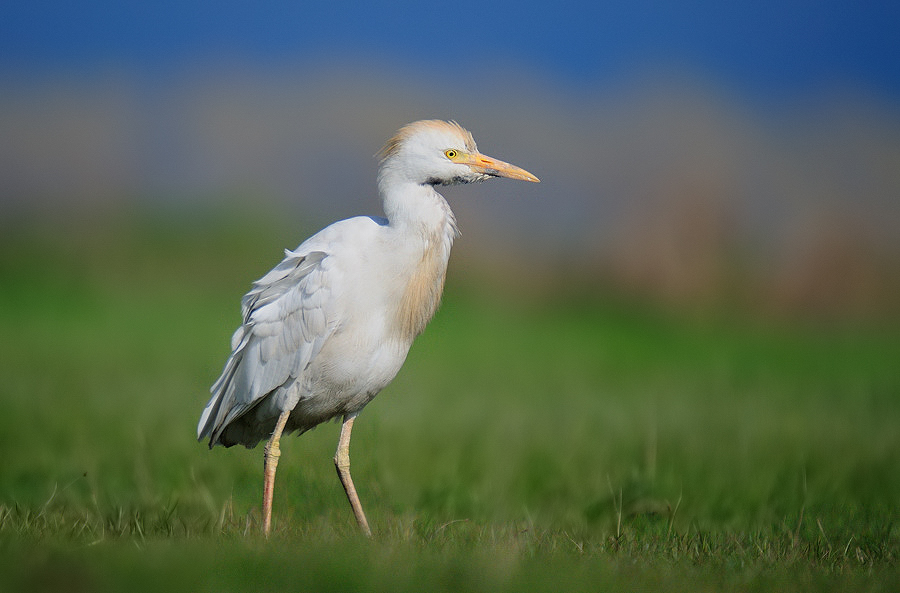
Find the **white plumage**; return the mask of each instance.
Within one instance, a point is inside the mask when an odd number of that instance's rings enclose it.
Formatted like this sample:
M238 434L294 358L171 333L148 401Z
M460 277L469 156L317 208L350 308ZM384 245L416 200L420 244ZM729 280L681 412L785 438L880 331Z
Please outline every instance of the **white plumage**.
M251 288L242 301L242 323L232 337L232 352L198 423L198 439L209 438L209 444L254 446L267 437L264 498L264 532L269 532L275 470L280 453L279 442L282 432L305 431L333 418L344 417L335 463L357 519L365 534L371 534L349 474L349 438L355 416L394 378L405 360L411 344L432 317L439 304L452 243L458 233L453 212L434 186L479 181L498 176L537 182L538 178L519 168L479 153L470 133L455 123L428 119L403 126L385 147L377 181L386 217L357 217L334 223L303 242Z

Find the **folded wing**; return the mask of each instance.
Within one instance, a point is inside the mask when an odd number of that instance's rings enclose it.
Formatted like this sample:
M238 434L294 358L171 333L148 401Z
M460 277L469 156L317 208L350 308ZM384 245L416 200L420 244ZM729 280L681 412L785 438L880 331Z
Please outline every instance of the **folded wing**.
M242 323L232 337L232 352L221 375L211 388L212 396L202 413L198 426L198 440L209 437L210 447L220 442L223 431L233 422L246 414L266 398L277 395L286 396L285 392L304 371L319 352L334 328L334 315L330 315L329 306L333 303L329 279L327 254L322 251L313 251L302 254L286 250L285 260L256 282L242 300Z

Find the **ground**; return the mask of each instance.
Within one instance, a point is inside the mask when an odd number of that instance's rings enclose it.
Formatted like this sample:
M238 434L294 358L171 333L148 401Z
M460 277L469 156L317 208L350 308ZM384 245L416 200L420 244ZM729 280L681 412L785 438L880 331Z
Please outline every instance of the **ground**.
M95 222L90 230L73 223L8 225L0 241L0 570L6 584L21 590L158 590L162 580L171 591L271 590L550 591L625 589L681 591L900 590L900 430L900 333L897 324L775 321L726 311L683 314L593 290L523 295L511 286L489 286L472 278L461 262L452 262L445 304L413 349L399 377L359 416L350 448L354 478L376 536L370 542L359 535L331 463L339 426L333 423L284 442L275 495L273 536L267 541L259 533L263 449L208 449L194 439L196 422L226 356L242 293L303 236L295 229L266 230L267 220L208 220L175 224L167 217L141 216Z

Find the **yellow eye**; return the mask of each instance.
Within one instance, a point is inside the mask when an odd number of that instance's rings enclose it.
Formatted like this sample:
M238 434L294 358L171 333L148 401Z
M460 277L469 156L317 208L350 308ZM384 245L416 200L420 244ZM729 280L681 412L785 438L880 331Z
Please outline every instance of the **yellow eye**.
M457 150L453 149L447 149L444 153L447 158L451 160L455 159L459 156L459 152Z

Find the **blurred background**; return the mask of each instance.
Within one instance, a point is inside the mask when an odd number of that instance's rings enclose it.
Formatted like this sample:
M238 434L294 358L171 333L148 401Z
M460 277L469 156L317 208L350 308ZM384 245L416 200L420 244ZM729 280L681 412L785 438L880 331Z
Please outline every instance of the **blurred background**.
M337 218L380 211L374 186L378 148L401 124L420 118L455 119L472 130L483 151L533 170L544 182L536 186L504 182L447 190L464 234L456 252L457 274L480 267L517 277L538 292L558 290L561 272L580 287L619 291L691 310L733 303L766 315L858 319L897 315L900 298L900 8L889 2L790 2L510 2L427 5L417 2L275 2L9 3L0 8L0 219L12 226L56 219L90 232L118 217L155 210L163 219L200 224L216 212L265 213L262 218L297 221L295 230L284 235L284 247L293 247L309 232Z
M442 308L413 348L401 374L366 411L354 430L354 477L374 530L385 541L413 542L391 561L365 547L347 564L345 537L355 531L331 464L338 428L328 424L283 445L275 507L276 533L309 538L311 545L289 545L267 574L340 583L362 554L385 584L406 573L413 591L446 555L426 556L435 545L488 551L469 573L477 580L487 565L503 583L509 567L528 556L554 580L574 572L546 561L545 551L598 554L630 572L631 558L708 567L706 534L721 535L723 566L770 570L770 549L781 549L786 576L805 563L842 575L846 566L870 580L872 563L895 571L900 539L900 324L900 2L846 1L412 2L46 1L0 3L0 550L9 570L34 583L57 571L68 584L67 564L40 551L48 541L93 562L96 576L118 565L144 563L144 538L176 543L166 557L190 571L200 549L208 560L204 583L257 576L262 558L241 548L246 533L257 533L262 451L207 450L194 440L196 421L227 355L241 296L291 248L334 219L381 212L375 186L379 148L402 124L422 118L454 119L472 131L481 151L536 173L540 185L500 180L442 189L460 222ZM184 538L234 534L222 544L183 547ZM698 590L689 573L682 590Z

